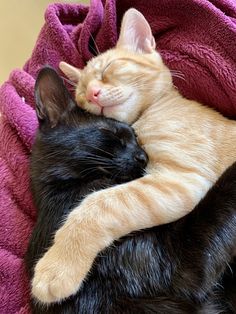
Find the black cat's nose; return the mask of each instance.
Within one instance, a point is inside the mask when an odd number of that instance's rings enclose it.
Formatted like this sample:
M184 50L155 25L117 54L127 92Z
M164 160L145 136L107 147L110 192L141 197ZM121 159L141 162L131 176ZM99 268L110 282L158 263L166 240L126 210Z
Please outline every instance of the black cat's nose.
M142 152L139 152L135 154L134 159L138 162L143 166L146 166L148 161L148 159L147 155L144 151L140 151Z

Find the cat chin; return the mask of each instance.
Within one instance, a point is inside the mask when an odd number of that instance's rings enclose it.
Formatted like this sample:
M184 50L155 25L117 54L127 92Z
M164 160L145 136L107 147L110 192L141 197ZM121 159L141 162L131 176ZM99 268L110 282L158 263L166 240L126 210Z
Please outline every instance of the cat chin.
M136 119L137 116L135 112L133 114L127 110L127 108L125 104L121 104L123 105L119 105L110 107L104 107L103 112L104 113L102 113L105 117L110 118L117 120L121 122L127 123L130 125L134 123Z
M110 118L123 122L130 124L131 124L137 119L138 115L138 113L133 109L131 108L135 107L132 105L133 101L133 99L129 99L129 100L122 104L111 106L105 106L103 107L96 104L87 103L80 107L93 114L98 115L102 115L108 118Z
M119 121L126 122L127 122L128 116L124 109L125 105L123 104L121 105L102 107L98 105L89 103L87 103L80 107L93 114L98 115L102 115L108 118L112 118Z
M84 109L89 112L96 115L103 115L103 111L104 107L102 107L96 104L87 103L80 107L83 109Z
M139 107L138 105L140 101L139 102L139 97L138 95L133 93L124 103L118 105L106 107L104 107L103 111L103 115L108 118L112 118L116 120L130 124L134 123L137 119L139 115Z

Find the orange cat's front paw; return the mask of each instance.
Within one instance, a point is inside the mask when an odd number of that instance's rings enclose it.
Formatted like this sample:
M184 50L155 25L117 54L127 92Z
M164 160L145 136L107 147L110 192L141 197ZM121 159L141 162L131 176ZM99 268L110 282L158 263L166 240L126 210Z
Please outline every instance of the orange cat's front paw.
M40 259L35 268L35 274L32 283L32 293L35 298L43 303L50 303L59 301L73 294L78 290L83 278L78 279L78 270L70 263L68 264L61 260L61 256L58 256L49 250L44 256Z

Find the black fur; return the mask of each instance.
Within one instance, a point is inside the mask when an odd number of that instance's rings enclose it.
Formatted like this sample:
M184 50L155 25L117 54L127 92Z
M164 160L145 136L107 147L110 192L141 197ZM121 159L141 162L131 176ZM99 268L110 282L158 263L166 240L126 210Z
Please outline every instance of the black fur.
M150 313L170 314L187 313L211 314L224 313L235 313L236 297L235 279L230 270L236 268L232 261L236 246L236 164L234 164L220 179L198 206L189 215L174 223L131 234L119 240L111 247L102 252L95 262L92 271L78 293L61 303L43 307L36 302L32 302L33 313ZM82 198L92 191L139 177L147 160L145 154L138 146L132 129L126 125L118 122L89 114L76 107L58 76L51 68L44 68L39 74L36 85L36 96L37 110L40 126L32 153L31 164L32 191L38 211L38 219L30 241L26 259L27 268L32 279L34 264L51 243L53 234L59 227L63 219Z

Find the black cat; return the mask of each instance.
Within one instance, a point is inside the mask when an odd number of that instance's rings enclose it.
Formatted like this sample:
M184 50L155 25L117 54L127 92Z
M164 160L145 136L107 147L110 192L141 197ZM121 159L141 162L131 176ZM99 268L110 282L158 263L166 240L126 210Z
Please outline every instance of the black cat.
M234 164L219 180L193 212L175 223L131 234L121 239L100 254L96 260L92 271L78 293L59 304L43 307L32 300L32 313L103 313L158 313L162 314L191 313L236 313L234 278L229 267L235 268L232 260L236 246L236 164ZM147 156L137 143L134 133L130 127L123 123L86 113L76 106L56 72L50 68L45 68L39 73L35 89L37 113L40 125L33 149L31 161L31 169L32 189L35 203L38 210L38 219L30 241L25 263L32 279L34 265L50 245L54 234L67 214L90 192L140 177L147 162Z

